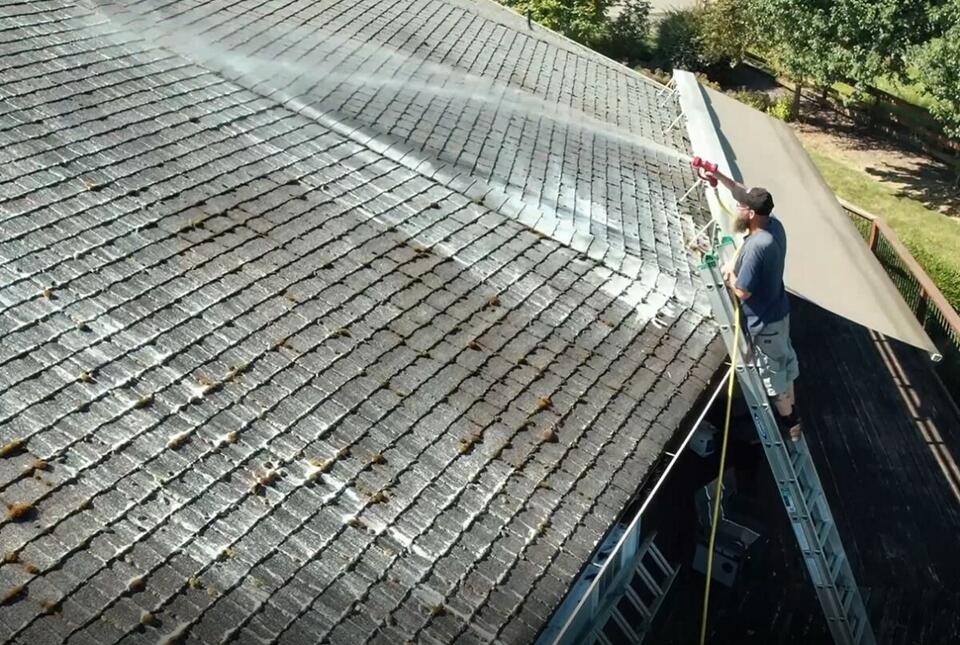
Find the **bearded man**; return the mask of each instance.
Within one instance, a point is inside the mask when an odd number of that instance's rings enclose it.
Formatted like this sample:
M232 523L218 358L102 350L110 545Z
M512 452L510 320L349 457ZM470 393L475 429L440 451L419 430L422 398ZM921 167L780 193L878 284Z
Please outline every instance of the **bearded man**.
M774 203L769 191L762 188L747 188L717 170L711 173L730 190L738 205L734 226L737 232L748 234L735 259L723 267L724 278L741 302L741 307L752 344L754 360L769 396L773 399L781 429L794 442L799 441L802 427L796 407L794 382L799 375L797 356L791 343L789 321L790 305L783 281L787 244L786 234L781 222L772 214Z

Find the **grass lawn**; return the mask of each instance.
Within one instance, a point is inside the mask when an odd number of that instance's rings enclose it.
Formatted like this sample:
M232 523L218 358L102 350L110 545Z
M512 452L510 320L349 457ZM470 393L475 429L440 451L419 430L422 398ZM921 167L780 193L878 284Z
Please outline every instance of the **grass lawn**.
M881 217L888 223L956 309L960 310L960 222L925 207L922 203L906 197L898 196L895 188L882 184L865 173L850 167L820 150L807 149L828 184L839 196Z

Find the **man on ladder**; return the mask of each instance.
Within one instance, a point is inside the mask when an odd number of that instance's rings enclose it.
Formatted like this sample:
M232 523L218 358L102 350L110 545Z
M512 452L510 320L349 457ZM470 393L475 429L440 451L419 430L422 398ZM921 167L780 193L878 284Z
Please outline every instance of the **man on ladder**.
M716 178L728 188L738 203L737 211L734 215L735 231L748 234L735 259L722 268L724 278L740 300L751 342L755 362L768 394L773 399L781 429L794 442L799 441L802 428L795 401L794 382L799 374L797 357L790 340L789 323L790 307L783 280L787 241L783 225L772 214L774 203L769 191L762 188L746 188L717 169L707 174Z

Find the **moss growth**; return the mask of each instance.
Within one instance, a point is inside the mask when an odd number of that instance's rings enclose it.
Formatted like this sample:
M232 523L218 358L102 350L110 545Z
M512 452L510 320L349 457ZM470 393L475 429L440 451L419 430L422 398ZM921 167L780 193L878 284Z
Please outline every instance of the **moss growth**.
M169 449L176 450L185 445L189 441L190 437L190 433L185 431L177 434L171 437L168 441L167 446Z
M22 439L15 439L0 447L0 457L10 457L19 454L25 450L26 442Z
M357 517L353 517L348 520L347 524L351 527L360 530L365 530L366 526L362 520Z
M134 409L144 409L151 406L154 402L154 394L145 394L140 396L134 404Z
M26 585L17 585L7 590L0 599L0 606L4 606L13 604L26 597L27 593Z
M201 386L202 396L216 392L222 388L222 383L205 375L199 375L197 378L197 383Z
M36 512L33 503L27 503L20 502L7 505L7 518L11 521L15 522L30 519Z
M43 598L39 603L44 613L51 614L59 612L61 608L61 600L48 598Z
M552 408L552 402L550 397L543 397L538 399L535 409L536 412L547 410Z
M558 438L556 432L551 428L543 430L540 434L540 438L542 442L547 443L554 443L558 442Z

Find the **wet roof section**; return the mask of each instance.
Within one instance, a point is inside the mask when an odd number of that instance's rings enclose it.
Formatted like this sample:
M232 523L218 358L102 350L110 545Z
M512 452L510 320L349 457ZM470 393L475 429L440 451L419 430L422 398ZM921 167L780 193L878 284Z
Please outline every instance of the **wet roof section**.
M684 250L683 236L703 214L678 210L675 200L691 176L667 147L684 147L677 134L659 134L675 115L657 109L656 86L487 2L74 3L56 0L4 5L0 9L2 184L0 196L0 496L10 512L0 523L0 637L21 642L135 643L185 637L190 641L372 642L526 641L534 636L722 360Z

